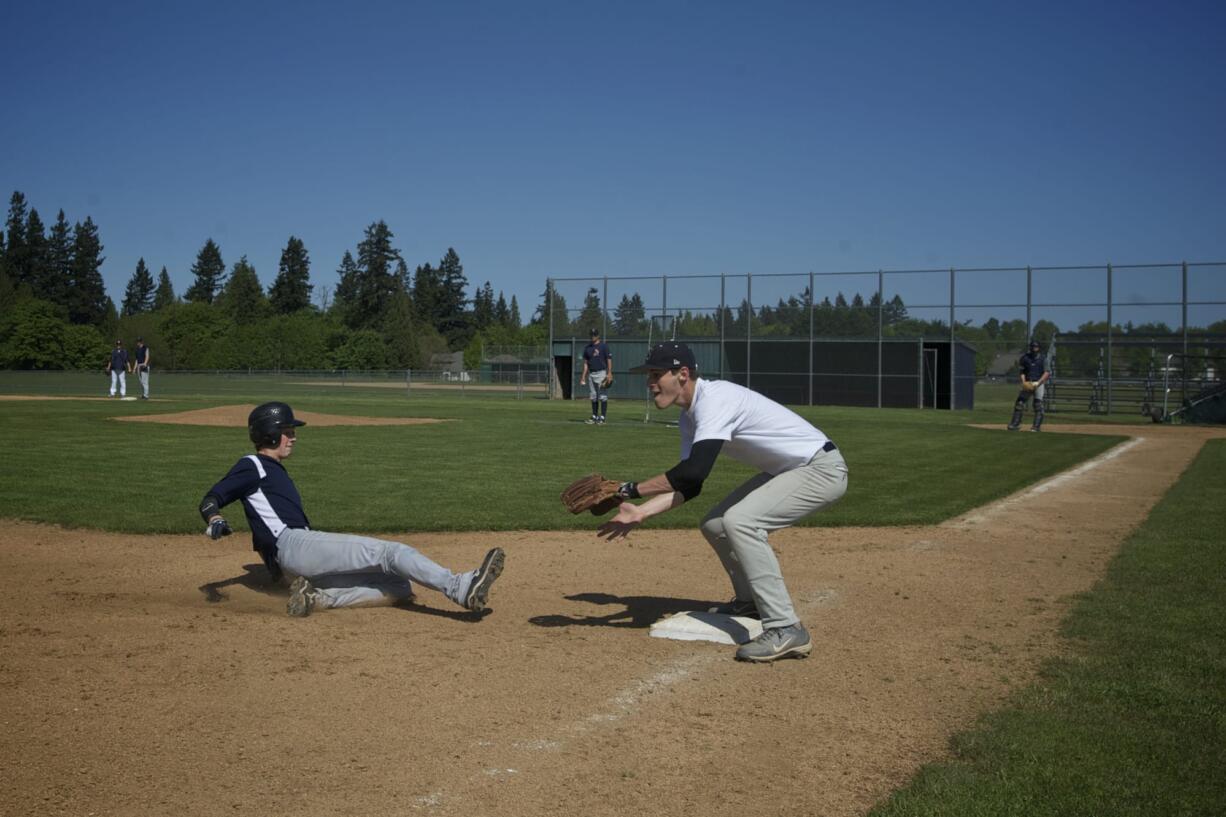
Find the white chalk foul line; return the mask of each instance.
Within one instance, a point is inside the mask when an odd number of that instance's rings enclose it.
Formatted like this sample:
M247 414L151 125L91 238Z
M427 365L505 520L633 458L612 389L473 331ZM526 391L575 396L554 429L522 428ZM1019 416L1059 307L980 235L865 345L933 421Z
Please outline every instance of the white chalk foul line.
M1120 456L1147 440L1143 437L1135 437L1074 468L1050 478L1024 491L990 504L979 510L947 522L942 526L959 527L977 524L988 519L997 513L1006 510L1019 503L1059 487Z

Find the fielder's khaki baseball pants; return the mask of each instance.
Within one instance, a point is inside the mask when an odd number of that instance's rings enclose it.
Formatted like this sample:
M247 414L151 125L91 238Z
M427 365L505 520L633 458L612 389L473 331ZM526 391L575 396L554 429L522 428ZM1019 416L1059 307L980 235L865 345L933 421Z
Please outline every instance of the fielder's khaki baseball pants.
M838 449L831 451L819 451L808 464L774 476L762 472L739 486L712 509L701 524L702 533L716 552L730 577L736 598L755 601L765 628L787 626L799 621L783 579L777 559L768 541L769 532L793 525L798 520L840 499L847 490L848 469Z

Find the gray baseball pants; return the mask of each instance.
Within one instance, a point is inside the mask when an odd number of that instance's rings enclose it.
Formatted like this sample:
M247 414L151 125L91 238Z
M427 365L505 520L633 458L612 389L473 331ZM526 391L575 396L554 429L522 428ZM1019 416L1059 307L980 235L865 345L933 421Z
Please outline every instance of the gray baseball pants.
M838 449L831 451L820 451L806 465L775 475L760 473L739 486L713 508L701 524L702 533L716 552L729 576L737 599L754 601L766 628L788 626L799 621L783 579L777 559L768 541L769 532L793 525L798 520L839 500L847 491L848 469Z
M277 538L278 562L286 573L307 577L318 591L317 605L322 608L384 605L411 598L413 582L440 592L449 599L460 605L477 570L458 574L446 569L408 545L364 536L288 528Z

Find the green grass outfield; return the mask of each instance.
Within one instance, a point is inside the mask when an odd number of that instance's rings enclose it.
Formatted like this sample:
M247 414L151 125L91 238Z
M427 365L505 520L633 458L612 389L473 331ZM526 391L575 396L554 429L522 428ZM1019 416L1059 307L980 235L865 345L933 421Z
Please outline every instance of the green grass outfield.
M954 761L924 768L911 785L872 812L873 817L1160 817L1205 817L1226 813L1226 535L1226 440L1210 441L1189 469L1123 547L1096 588L1081 599L1065 624L1065 635L1072 640L1076 655L1047 663L1038 683L1018 693L1008 709L985 717L976 729L954 739Z
M250 449L244 429L115 421L118 416L165 413L274 399L288 400L297 410L347 415L432 417L452 420L438 425L305 427L289 465L314 527L358 532L593 528L593 517L565 514L557 495L571 479L594 470L616 479L644 479L670 468L678 458L678 430L662 421L677 419L677 410L652 413L657 422L644 423L645 402L614 401L606 427L585 426L587 403L469 395L407 396L404 390L310 385L274 378L189 376L189 381L163 377L153 401L92 400L0 401L0 445L6 456L0 470L0 516L127 532L191 532L201 525L195 509L202 494ZM1096 455L1118 442L1118 437L1020 434L968 428L970 421L1003 425L1008 415L997 408L963 412L802 406L799 410L838 442L851 469L850 491L840 503L803 524L885 526L935 523L1000 497ZM647 523L654 527L694 527L712 502L751 474L748 468L722 457L699 499ZM88 375L68 375L88 379L86 391L73 382L55 393L97 396L105 381ZM21 383L49 386L51 379L26 378ZM230 521L242 527L242 513L233 509ZM20 391L1 377L0 391Z

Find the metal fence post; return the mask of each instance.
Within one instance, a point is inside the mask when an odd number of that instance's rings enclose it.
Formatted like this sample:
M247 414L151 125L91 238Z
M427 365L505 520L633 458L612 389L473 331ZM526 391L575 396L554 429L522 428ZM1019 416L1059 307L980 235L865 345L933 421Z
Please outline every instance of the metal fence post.
M809 337L808 341L809 353L808 358L809 362L807 379L808 383L808 405L814 405L813 383L814 373L814 352L815 338L814 331L815 327L814 322L814 273L810 270L809 277L809 290L808 294L809 308Z
M883 271L879 268L878 275L878 305L877 360L877 407L881 409L883 402L883 318L884 310Z
M949 309L950 325L950 340L949 349L950 359L949 363L950 411L954 411L956 402L955 397L955 360L956 354L955 340L956 336L955 331L955 269L950 267L950 305Z
M751 361L752 345L752 324L754 309L753 311L752 290L752 273L746 273L747 285L746 306L747 310L746 321L746 388L752 388L751 383L751 373L752 365Z
M1033 336L1032 305L1032 269L1030 265L1026 266L1026 285L1027 289L1026 300L1026 330L1027 344Z
M726 303L726 273L721 273L720 280L720 378L725 380L726 338L726 333L725 318L727 310Z
M547 300L547 320L549 325L548 346L546 357L548 383L547 394L549 399L554 399L554 376L556 369L553 362L554 334L553 308L554 304L552 278L547 278L546 296Z
M1113 380L1112 357L1112 348L1113 332L1112 328L1113 316L1113 272L1112 263L1107 263L1107 301L1106 364L1106 403L1108 416L1112 413L1112 386Z
M1188 266L1186 260L1182 262L1182 295L1181 299L1182 305L1182 349L1185 361L1188 353L1188 320L1187 316L1188 306L1188 291L1187 270Z

